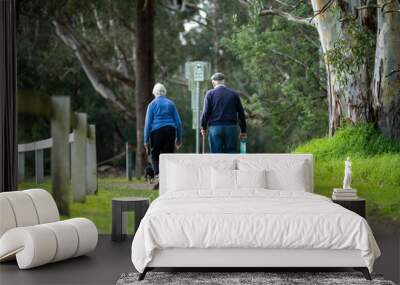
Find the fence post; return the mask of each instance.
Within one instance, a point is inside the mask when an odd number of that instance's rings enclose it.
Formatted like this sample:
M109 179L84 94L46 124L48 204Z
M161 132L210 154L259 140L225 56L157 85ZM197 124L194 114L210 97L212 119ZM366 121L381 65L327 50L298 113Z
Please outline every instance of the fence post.
M75 129L73 131L74 137L74 141L71 148L72 149L71 156L71 182L73 197L73 201L80 202L85 202L86 198L86 160L87 156L86 152L87 136L87 114L83 113L75 113L76 123Z
M97 168L96 145L96 132L95 125L91 124L88 129L89 135L87 141L87 159L86 163L87 165L86 169L87 173L87 194L96 194L97 192Z
M25 178L25 152L19 152L18 155L18 182L23 182L23 181Z
M44 180L44 150L42 149L36 149L35 152L35 179L37 184L40 183L42 183Z
M70 188L69 179L70 155L69 142L68 142L70 127L70 110L71 106L69 97L63 96L53 96L51 99L52 105L51 128L52 143L51 158L51 165L52 187L53 196L55 200L61 215L69 215Z
M132 150L131 146L127 141L126 146L126 176L129 181L133 180L132 179Z

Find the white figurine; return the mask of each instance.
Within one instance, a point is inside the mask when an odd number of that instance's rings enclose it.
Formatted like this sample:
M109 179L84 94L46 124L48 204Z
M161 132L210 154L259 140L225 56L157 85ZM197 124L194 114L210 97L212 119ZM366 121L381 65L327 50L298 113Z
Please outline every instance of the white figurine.
M350 157L347 157L347 160L345 162L345 174L343 182L343 189L352 189L351 187L352 177L352 173Z

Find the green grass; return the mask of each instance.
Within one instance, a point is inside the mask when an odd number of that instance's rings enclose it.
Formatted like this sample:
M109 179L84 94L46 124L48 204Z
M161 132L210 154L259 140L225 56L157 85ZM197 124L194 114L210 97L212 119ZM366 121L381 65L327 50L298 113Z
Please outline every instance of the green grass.
M330 197L334 187L341 188L344 173L344 160L349 155L352 161L353 179L352 187L358 189L358 195L367 200L367 211L369 216L389 218L395 220L400 221L400 145L385 138L376 130L370 125L365 124L351 127L348 127L338 131L333 138L325 138L315 139L297 148L294 152L301 153L311 153L315 155L314 176L314 192Z
M357 189L359 196L366 198L368 215L375 217L384 217L400 221L400 145L392 142L385 138L370 125L361 125L354 127L349 127L338 131L333 138L324 138L312 140L306 144L297 148L294 152L303 153L311 153L315 154L314 183L315 192L330 197L334 187L341 187L344 171L344 161L347 156L351 156L353 172L353 181L352 186ZM88 195L85 203L71 203L71 216L61 218L84 217L91 219L97 226L100 233L111 233L111 200L115 197L128 196L149 197L152 202L158 195L158 191L148 190L136 190L129 187L127 180L123 178L99 178L98 195ZM19 185L19 189L42 188L51 192L50 182L39 184L32 182L24 182ZM132 226L132 216L127 221ZM142 182L141 179L130 183Z
M158 195L158 191L150 190L140 190L130 189L127 185L127 179L104 178L106 179L98 179L98 191L97 195L90 195L86 196L86 203L77 203L75 202L71 203L70 208L71 213L69 217L62 216L62 219L77 217L84 217L93 221L96 225L100 233L111 233L111 202L113 197L135 197L133 196L142 197L148 197L152 202ZM32 188L41 188L51 192L51 185L50 181L46 181L46 182L39 184L32 182L24 182L18 185L20 190ZM132 226L127 229L133 231L133 222L132 224L133 214L128 217L128 224Z

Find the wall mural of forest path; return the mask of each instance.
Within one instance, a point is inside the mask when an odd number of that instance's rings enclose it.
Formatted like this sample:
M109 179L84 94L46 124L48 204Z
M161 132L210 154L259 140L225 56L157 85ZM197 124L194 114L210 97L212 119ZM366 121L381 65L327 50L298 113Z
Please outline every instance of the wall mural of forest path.
M70 202L70 217L83 216L93 220L101 233L110 233L110 202L113 197L130 196L149 197L151 201L158 197L158 191L144 181L145 168L151 157L145 146L144 128L147 107L154 98L153 87L156 82L162 83L182 122L182 143L175 151L181 153L195 153L196 134L193 127L193 104L190 90L194 90L185 73L185 63L199 61L211 63L211 73L222 72L226 86L236 91L244 108L247 125L247 153L312 153L314 157L314 192L331 198L333 188L342 186L345 159L350 156L352 163L352 184L359 196L366 199L368 220L376 224L388 222L395 229L400 221L400 2L387 0L358 1L350 0L221 0L217 1L199 0L182 1L174 0L65 0L61 1L17 1L17 78L20 105L30 108L33 101L23 101L27 94L32 98L42 99L57 95L70 96L71 110L87 114L87 122L96 126L97 172L99 176L97 194L88 196L85 203ZM51 135L51 124L47 116L30 114L21 110L18 116L18 144L48 139ZM51 173L50 152L45 149L43 159L46 182L39 184L33 183L35 160L33 152L25 156L25 181L20 182L19 189L42 187L51 192L50 178ZM126 179L127 160L132 161L133 181ZM210 78L205 78L201 91L213 88ZM210 152L206 138L205 152Z

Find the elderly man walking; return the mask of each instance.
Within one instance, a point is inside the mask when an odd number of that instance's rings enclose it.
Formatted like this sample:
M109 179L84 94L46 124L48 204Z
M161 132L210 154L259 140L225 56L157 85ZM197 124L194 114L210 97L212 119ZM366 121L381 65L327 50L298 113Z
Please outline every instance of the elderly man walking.
M210 149L212 153L236 153L238 138L243 139L247 138L246 129L246 121L243 107L238 93L230 89L225 86L225 76L221 73L216 73L211 77L212 83L214 88L208 91L205 97L204 106L201 122L201 132L203 136L206 134L208 128L208 137ZM238 135L238 122L240 129L240 135Z

